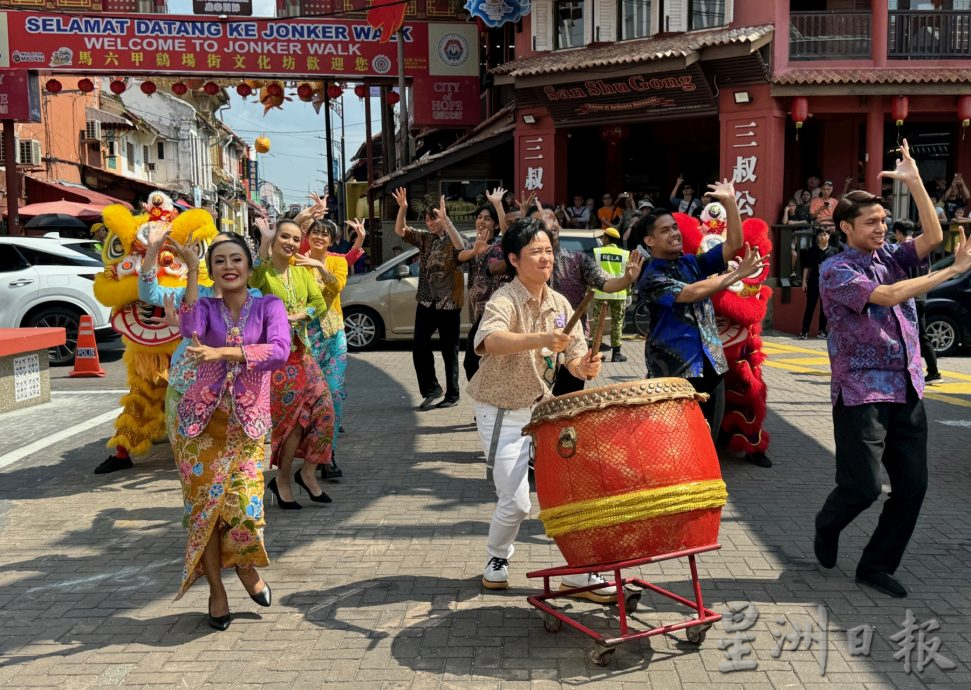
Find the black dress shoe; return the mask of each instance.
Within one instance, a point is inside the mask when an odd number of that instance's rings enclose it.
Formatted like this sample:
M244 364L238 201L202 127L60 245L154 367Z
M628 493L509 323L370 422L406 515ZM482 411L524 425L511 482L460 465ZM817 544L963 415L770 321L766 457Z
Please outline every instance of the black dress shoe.
M105 474L117 471L131 468L134 466L133 461L129 458L122 458L112 455L95 468L94 474Z
M764 468L772 467L772 462L763 452L757 452L753 453L750 453L745 456L747 461L760 467L766 467Z
M221 616L213 616L210 609L207 616L209 625L213 628L220 631L224 631L229 628L231 620L231 613ZM211 606L211 599L210 601L210 608Z
M265 607L271 606L272 600L272 592L269 585L264 581L264 586L262 590L255 594L247 592L252 600L259 605ZM240 570L239 566L236 566L235 569L238 575Z
M459 401L458 397L447 397L437 404L435 408L449 408L458 405Z
M836 564L838 555L838 550L839 534L831 538L826 536L817 529L815 533L813 548L816 558L822 567L829 569L833 568Z
M313 503L331 503L332 501L331 497L323 491L318 495L314 495L310 490L304 481L299 471L294 476L294 482L307 493Z
M342 469L337 464L335 455L333 455L331 464L321 464L320 468L320 478L323 480L336 483L339 482L343 475Z
M266 486L275 498L280 508L286 510L293 510L302 508L301 504L295 501L286 501L281 498L277 484L277 480L275 476Z
M873 588L889 596L896 598L904 598L908 595L906 588L890 574L885 572L881 572L869 573L858 569L856 575L856 582Z
M424 398L422 402L419 406L419 409L424 411L432 408L437 399L443 396L443 392L440 388L432 392Z

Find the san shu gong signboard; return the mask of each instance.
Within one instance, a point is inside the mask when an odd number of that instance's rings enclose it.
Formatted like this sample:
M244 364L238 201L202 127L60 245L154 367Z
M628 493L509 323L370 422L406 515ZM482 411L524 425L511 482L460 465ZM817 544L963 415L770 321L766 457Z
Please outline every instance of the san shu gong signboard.
M694 65L682 71L591 79L579 82L533 87L523 100L530 105L544 105L558 125L581 125L607 121L614 122L669 118L695 112L714 112L717 108L715 97L703 72Z

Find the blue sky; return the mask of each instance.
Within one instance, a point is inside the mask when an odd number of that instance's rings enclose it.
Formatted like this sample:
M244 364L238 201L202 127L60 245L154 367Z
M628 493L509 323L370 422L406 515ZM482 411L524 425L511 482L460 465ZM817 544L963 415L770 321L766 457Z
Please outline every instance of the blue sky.
M230 87L231 107L221 113L224 122L243 139L251 143L259 134L264 134L271 139L271 150L269 154L258 156L260 163L260 178L268 180L281 188L288 203L305 201L308 191L321 191L325 185L317 180L326 180L326 156L323 112L317 114L309 103L302 102L296 98L283 104L282 109L273 109L263 117L263 107L254 95L242 100ZM365 125L363 100L357 98L350 87L342 99L345 109L345 142L348 166L353 154L364 140ZM173 14L192 14L192 0L168 0L169 12ZM273 16L275 5L274 0L254 0L254 16ZM339 157L340 117L332 117L332 125L335 135L334 155ZM380 132L379 106L372 102L373 132Z

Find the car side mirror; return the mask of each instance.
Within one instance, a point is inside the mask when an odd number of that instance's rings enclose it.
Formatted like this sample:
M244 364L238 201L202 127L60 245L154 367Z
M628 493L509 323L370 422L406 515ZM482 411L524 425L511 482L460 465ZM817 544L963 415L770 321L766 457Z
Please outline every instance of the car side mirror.
M405 278L410 277L410 267L406 264L400 264L396 267L394 275L396 279L401 279Z

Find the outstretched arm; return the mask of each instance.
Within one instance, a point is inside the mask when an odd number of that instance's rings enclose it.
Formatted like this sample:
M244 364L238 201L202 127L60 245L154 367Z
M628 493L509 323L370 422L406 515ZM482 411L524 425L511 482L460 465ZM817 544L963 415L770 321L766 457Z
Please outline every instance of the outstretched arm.
M901 154L901 158L897 160L895 169L891 171L882 171L878 177L899 180L906 185L917 208L920 222L923 232L914 241L918 256L922 259L926 258L931 252L943 243L943 232L933 201L922 183L916 163L910 154L908 142L904 139L899 150ZM900 285L910 281L903 281Z
M744 244L744 240L741 217L737 205L733 183L725 178L722 182L708 185L709 190L708 195L720 203L726 209L727 217L726 238L722 245L723 257L726 264L737 256Z

